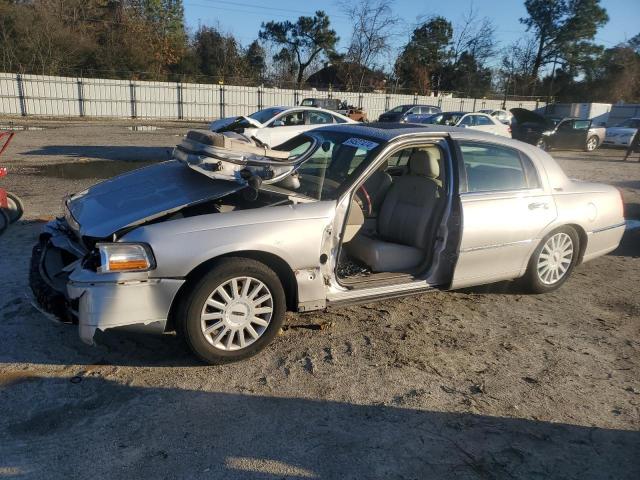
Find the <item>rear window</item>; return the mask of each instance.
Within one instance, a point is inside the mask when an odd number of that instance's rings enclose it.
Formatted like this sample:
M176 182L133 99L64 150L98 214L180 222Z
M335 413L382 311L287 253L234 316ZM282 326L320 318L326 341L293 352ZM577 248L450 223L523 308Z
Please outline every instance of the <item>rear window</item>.
M517 150L493 144L470 142L460 142L467 183L467 192L483 192L516 190L539 187L539 182L535 168L530 159L520 154Z

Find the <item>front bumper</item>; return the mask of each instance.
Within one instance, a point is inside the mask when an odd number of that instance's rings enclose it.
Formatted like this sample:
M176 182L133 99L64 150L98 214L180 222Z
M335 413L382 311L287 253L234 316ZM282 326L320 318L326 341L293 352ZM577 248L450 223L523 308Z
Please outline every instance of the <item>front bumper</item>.
M96 330L104 331L113 328L120 328L151 333L161 333L165 331L171 306L180 287L184 284L184 280L178 279L151 279L144 281L102 282L98 283L73 280L73 273L67 286L68 297L71 301L78 300L78 306L77 313L80 337L84 343L92 344Z
M61 320L78 324L80 336L84 342L92 344L96 330L104 331L113 328L124 328L141 331L161 333L165 330L171 307L178 291L184 283L185 279L150 278L150 272L114 273L101 274L82 267L81 259L88 252L61 218L46 225L39 243L34 249L31 263L30 284L38 302L44 310L55 315Z

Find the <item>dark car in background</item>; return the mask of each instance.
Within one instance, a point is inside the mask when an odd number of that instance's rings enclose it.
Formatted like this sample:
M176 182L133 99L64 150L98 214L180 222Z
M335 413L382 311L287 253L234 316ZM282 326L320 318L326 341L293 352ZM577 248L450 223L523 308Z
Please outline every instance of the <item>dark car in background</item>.
M383 122L412 123L422 123L423 120L436 113L441 112L440 108L436 106L411 104L412 105L400 105L380 115L378 121Z
M511 125L512 131L512 138L534 145L537 145L542 136L543 132L553 130L558 122L555 122L533 111L521 108L514 108L510 110L513 117Z
M520 108L515 108L510 110L513 115L512 130L512 138L536 145L545 150L549 150L553 148L579 148L589 151L595 150L604 142L606 128L595 125L593 121L588 119L569 118L561 119L550 119L532 111Z
M549 150L552 148L579 148L588 151L594 151L603 143L606 135L606 128L602 126L597 126L591 119L566 118L559 122L553 129L542 132L541 138L538 140L537 145L544 150Z

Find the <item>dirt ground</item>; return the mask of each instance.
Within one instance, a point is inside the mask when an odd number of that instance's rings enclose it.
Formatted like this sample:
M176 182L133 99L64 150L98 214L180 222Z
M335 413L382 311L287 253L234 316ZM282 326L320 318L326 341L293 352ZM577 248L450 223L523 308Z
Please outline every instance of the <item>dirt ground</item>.
M24 198L27 215L0 238L0 478L194 478L255 479L298 478L365 479L639 479L640 474L640 230L628 231L619 250L581 266L559 291L545 295L523 295L503 284L455 292L427 294L303 315L289 314L284 331L267 350L252 359L225 367L202 366L183 349L174 335L156 337L113 332L99 336L99 345L90 348L79 341L76 327L54 323L33 308L28 297L28 259L43 220L61 213L63 197L121 170L123 162L164 160L187 126L173 124L154 131L132 131L121 125L76 122L72 125L39 122L46 129L21 131L0 163L10 167L10 175L0 182ZM552 152L571 177L610 183L622 189L628 218L640 219L640 162L621 162L623 151L603 149L593 152Z

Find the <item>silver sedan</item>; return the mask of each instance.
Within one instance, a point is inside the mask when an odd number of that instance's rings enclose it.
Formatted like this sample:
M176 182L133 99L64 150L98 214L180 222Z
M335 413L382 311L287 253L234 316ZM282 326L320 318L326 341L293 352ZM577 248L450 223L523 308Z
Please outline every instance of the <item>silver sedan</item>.
M616 249L625 229L621 194L612 186L570 180L546 152L521 142L463 128L391 125L332 125L299 135L273 150L236 135L232 137L206 131L191 131L175 151L175 159L126 174L96 185L67 199L65 216L47 224L32 257L31 286L41 306L65 321L78 323L81 338L91 344L96 330L126 328L160 332L176 330L196 355L206 362L219 363L247 358L264 348L279 331L286 311L319 311L329 306L516 279L529 291L540 294L560 288L576 266Z

